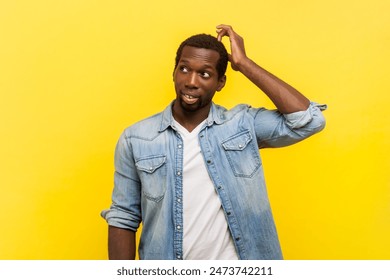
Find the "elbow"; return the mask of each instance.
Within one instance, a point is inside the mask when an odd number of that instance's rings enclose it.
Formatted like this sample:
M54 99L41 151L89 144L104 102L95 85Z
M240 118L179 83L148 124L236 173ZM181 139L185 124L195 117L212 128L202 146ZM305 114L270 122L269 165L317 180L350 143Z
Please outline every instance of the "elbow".
M323 111L318 110L317 114L316 115L313 119L317 127L317 132L319 132L323 130L325 128L326 124L326 120L322 112Z
M311 105L311 120L308 124L309 126L313 131L313 133L317 133L321 131L325 128L326 124L326 120L322 112L327 109L327 105L323 104L319 104L312 102Z
M312 122L312 124L315 129L314 129L316 133L321 131L325 128L326 124L326 120L322 113L321 112L315 117L313 117Z

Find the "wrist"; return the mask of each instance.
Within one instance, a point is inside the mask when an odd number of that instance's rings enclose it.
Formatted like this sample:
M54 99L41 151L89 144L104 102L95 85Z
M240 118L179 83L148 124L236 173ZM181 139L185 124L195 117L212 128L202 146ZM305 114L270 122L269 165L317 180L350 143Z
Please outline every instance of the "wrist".
M235 63L234 64L236 69L235 70L239 71L244 74L256 64L251 60L251 59L247 57L242 57L244 58L240 59Z

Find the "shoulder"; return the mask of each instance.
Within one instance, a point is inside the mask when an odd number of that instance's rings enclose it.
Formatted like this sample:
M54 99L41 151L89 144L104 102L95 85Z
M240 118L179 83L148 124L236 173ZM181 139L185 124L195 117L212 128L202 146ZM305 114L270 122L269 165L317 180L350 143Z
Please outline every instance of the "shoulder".
M160 112L137 122L129 126L125 129L123 133L125 138L133 138L150 139L154 139L158 134L160 130L163 114L163 112Z
M234 118L247 117L254 117L259 109L260 108L252 108L252 106L247 104L239 104L230 109L227 109L221 106L217 105L216 106L216 110L218 114L222 119L226 120L230 120Z

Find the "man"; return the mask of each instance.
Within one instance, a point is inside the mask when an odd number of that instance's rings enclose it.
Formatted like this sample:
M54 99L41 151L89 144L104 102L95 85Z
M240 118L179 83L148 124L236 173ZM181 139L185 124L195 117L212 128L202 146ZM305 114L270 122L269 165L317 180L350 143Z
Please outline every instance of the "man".
M310 101L295 89L260 67L246 56L243 40L229 25L218 25L216 38L204 34L192 36L183 42L177 52L174 79L176 98L163 112L141 121L126 129L118 141L115 157L115 184L111 209L101 212L109 225L109 259L135 259L135 233L142 221L143 226L139 247L139 259L283 259L267 195L259 148L285 146L298 142L323 129L325 122L321 112L324 107ZM238 105L229 111L211 102L215 92L222 90L226 81L225 72L229 60L233 69L240 72L256 85L273 101L278 110L256 109L246 105ZM227 52L221 41L225 35L230 39L231 55Z

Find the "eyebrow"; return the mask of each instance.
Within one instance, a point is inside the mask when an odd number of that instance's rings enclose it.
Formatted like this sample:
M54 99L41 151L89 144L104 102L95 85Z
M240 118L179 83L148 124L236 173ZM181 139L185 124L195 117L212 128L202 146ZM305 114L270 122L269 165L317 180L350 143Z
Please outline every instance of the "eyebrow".
M216 67L213 66L207 63L205 63L202 67L206 69L211 69L216 70ZM185 59L181 59L180 58L179 63L181 62L185 63L189 63L189 61Z

